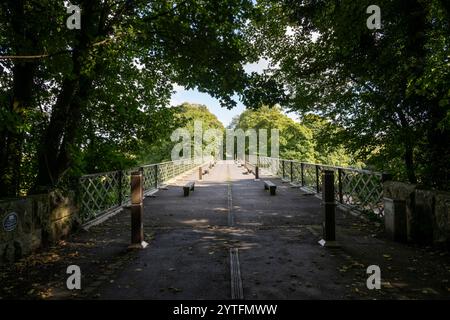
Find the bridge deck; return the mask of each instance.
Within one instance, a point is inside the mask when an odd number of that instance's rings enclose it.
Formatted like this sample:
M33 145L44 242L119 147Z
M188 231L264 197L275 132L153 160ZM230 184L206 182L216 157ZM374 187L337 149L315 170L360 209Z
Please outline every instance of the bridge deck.
M196 182L196 191L186 199L179 188L195 176L187 177L159 193L157 197L145 199L145 226L146 234L155 234L150 247L138 253L135 259L120 272L114 282L102 287L98 291L102 298L153 299L229 299L233 297L232 277L236 277L231 270L230 249L238 249L240 279L234 279L242 284L244 299L335 299L381 297L392 295L397 298L407 298L407 293L400 288L407 279L400 279L388 269L392 264L390 257L395 256L404 263L408 263L411 252L399 250L399 245L375 239L370 232L377 232L358 218L340 213L337 218L337 234L342 243L342 249L326 249L318 245L322 230L321 224L323 219L319 199L294 188L278 179L262 176L260 181L255 181L253 175L244 174L244 169L237 166L232 162L219 163L203 181ZM373 263L381 266L386 286L391 286L390 291L369 291L366 286L366 268ZM270 196L268 191L264 191L263 179L270 179L277 184L277 196ZM391 284L400 283L397 288Z
M16 282L13 290L28 292L32 285L34 294L49 293L49 298L152 299L308 299L427 298L449 298L450 263L446 253L394 243L379 237L379 227L343 212L337 214L337 237L341 245L338 249L320 247L322 217L320 200L272 177L261 177L261 181L255 181L253 175L243 174L244 170L232 162L219 163L202 181L197 181L195 191L188 197L183 196L182 186L189 180L195 180L196 173L186 176L155 195L145 199L144 229L149 246L145 250L126 251L130 238L130 218L126 210L86 232L79 233L47 252L35 255L17 269L1 270L15 275L3 276L4 287L10 286L5 279ZM73 292L65 289L66 269L69 264L80 265L83 277L81 291ZM382 272L382 290L368 290L366 286L366 270L369 265L379 265ZM277 196L271 196L264 188L264 179L269 179L277 185ZM17 292L10 295L21 296Z

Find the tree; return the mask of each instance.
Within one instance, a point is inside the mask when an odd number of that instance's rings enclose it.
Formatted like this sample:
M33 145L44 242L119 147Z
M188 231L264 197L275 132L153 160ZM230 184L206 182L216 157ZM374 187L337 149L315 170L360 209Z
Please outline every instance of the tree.
M279 129L279 134L280 144L279 157L286 159L290 159L305 162L317 163L346 166L351 165L361 165L352 158L341 145L329 140L326 136L333 131L339 131L339 128L320 117L315 115L306 115L300 123L295 121L286 115L282 113L280 107L273 107L263 106L255 110L245 110L239 117L234 120L232 129L242 129L244 132L250 129L254 129L258 132L259 129L266 129L268 133L268 150L271 149L270 133L272 129Z
M2 84L0 113L2 126L0 130L0 194L13 196L18 193L22 174L20 169L24 163L30 163L36 193L54 185L74 168L81 167L87 150L102 152L107 143L119 147L110 154L123 153L133 148L139 136L158 136L159 125L150 126L149 132L144 133L146 125L161 116L166 123L171 120L158 111L167 104L174 83L207 92L220 99L224 107L233 107L235 103L231 97L245 85L246 77L242 65L255 59L242 32L253 13L253 2L244 0L210 1L192 0L188 1L98 0L71 1L82 8L82 26L80 30L68 30L65 26L66 12L62 1L8 0L0 4L0 38L2 42L0 62L3 70L0 80ZM35 145L30 150L25 139L31 139Z
M435 0L426 1L414 0L378 1L382 14L382 30L369 30L366 25L368 1L331 1L313 0L293 1L287 0L282 2L260 1L259 8L265 13L254 25L253 32L256 46L262 50L277 67L270 74L269 80L278 82L286 91L288 98L282 105L302 114L317 113L345 129L335 133L339 141L345 141L347 149L373 164L380 170L391 170L400 178L408 179L412 183L418 182L431 187L446 189L450 188L450 156L449 99L450 73L448 68L450 43L449 20L449 6L447 1ZM260 93L264 98L268 93ZM398 166L400 160L403 166Z
M188 130L193 138L194 134L194 126L196 121L202 124L203 136L208 129L215 129L220 132L224 132L224 125L219 121L215 115L211 113L205 105L186 103L182 104L168 109L171 113L171 122L164 122L167 127L164 134L159 134L159 142L145 143L141 148L138 159L139 163L152 163L171 160L170 156L173 148L178 141L172 142L171 139L171 135L173 131L179 128L184 128ZM205 148L207 141L203 140L202 143L203 148ZM194 154L193 149L191 154Z
M267 150L271 151L271 130L275 129L279 130L280 157L296 159L304 161L314 161L314 153L312 143L311 144L312 133L309 129L295 122L285 115L283 115L278 107L273 107L263 106L256 110L245 110L240 116L235 128L233 129L241 129L245 132L250 129L255 129L257 134L261 128L267 130Z
M307 114L302 117L301 122L302 125L311 130L312 134L312 140L314 151L315 163L342 166L362 167L366 164L357 160L352 153L349 152L345 147L345 142L335 138L343 131L343 128L338 126L329 120L314 114Z

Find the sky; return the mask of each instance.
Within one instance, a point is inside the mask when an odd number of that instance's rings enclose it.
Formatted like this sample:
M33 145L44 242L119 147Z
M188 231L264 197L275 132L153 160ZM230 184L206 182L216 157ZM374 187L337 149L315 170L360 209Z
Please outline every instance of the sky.
M236 107L230 110L225 108L221 107L219 101L208 94L200 92L197 90L186 90L182 87L176 85L175 90L176 92L172 95L171 100L171 105L174 106L179 105L185 102L200 104L206 105L211 113L217 116L218 120L222 122L224 126L228 126L230 124L233 117L242 113L245 109L244 105L239 101L238 97L233 97L236 102L238 103Z
M240 114L245 110L245 106L240 102L237 96L233 97L237 103L236 107L230 110L221 107L219 101L208 94L199 92L198 90L186 90L181 86L175 85L175 92L171 98L171 105L174 106L179 105L185 102L201 104L206 105L211 113L215 114L220 121L227 127L231 122L233 117ZM260 74L269 67L271 61L261 58L258 62L245 65L244 70L248 73L256 72ZM294 36L298 30L288 26L286 30L286 36ZM298 121L298 116L293 113L289 113L283 112L288 116L294 120ZM311 38L313 42L317 41L320 35L314 31Z
M231 122L233 117L240 114L245 110L245 106L240 102L237 96L233 97L237 104L237 106L231 110L221 107L219 101L208 94L200 92L197 90L187 90L181 86L175 85L174 88L175 92L171 98L171 105L174 106L179 105L185 102L200 104L206 105L211 113L213 113L223 123L226 128ZM244 66L245 71L248 73L254 72L261 73L268 67L269 63L266 59L261 59L256 63L248 64ZM293 114L289 114L290 118L294 118Z

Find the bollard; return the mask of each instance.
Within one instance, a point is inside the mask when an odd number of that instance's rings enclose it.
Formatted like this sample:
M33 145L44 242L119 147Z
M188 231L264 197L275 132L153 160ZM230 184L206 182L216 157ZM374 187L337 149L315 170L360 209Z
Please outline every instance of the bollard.
M199 167L198 172L198 180L202 180L202 167Z
M383 198L384 204L384 218L385 230L388 237L392 240L400 242L406 242L408 237L407 236L407 220L406 205L406 201L397 199Z
M142 172L136 171L131 174L131 245L128 247L131 249L141 249L145 248L148 244L144 241L143 222L143 177Z
M330 170L324 170L322 174L323 187L322 200L324 214L323 239L318 242L323 246L330 247L337 247L336 241L335 230L335 213L336 205L334 191L334 171Z
M257 165L255 168L255 180L258 181L259 179L259 168Z

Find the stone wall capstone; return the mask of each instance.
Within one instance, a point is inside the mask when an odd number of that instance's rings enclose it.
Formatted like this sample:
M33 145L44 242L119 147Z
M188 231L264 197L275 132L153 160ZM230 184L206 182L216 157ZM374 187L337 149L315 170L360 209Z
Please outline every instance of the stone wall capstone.
M407 232L407 239L411 242L425 244L450 244L450 193L446 192L425 190L419 188L415 185L399 182L389 181L384 183L384 197L392 199L402 200L406 202Z
M406 206L407 240L409 241L413 241L413 236L416 223L414 214L415 198L415 192L416 186L400 182L388 181L384 183L384 190L383 196L387 198L401 200L405 201Z

